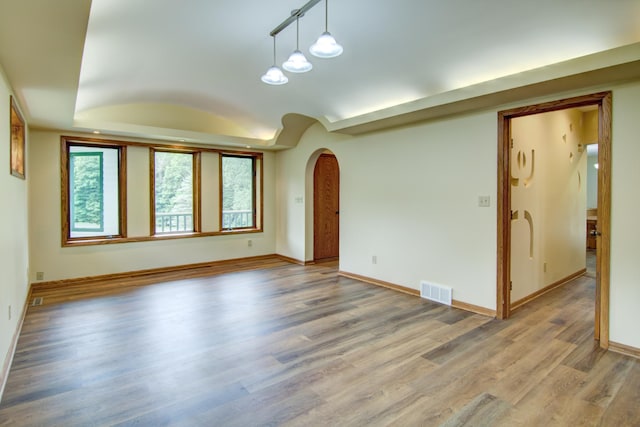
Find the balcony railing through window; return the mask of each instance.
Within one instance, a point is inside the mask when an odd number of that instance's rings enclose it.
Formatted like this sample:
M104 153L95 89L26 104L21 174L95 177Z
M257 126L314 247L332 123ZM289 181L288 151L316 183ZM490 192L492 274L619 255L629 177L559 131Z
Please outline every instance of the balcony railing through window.
M240 228L250 228L255 226L254 222L254 218L252 210L223 210L222 215L222 229L224 230Z
M156 215L156 232L159 233L182 232L190 232L194 231L193 222L193 213L160 213Z

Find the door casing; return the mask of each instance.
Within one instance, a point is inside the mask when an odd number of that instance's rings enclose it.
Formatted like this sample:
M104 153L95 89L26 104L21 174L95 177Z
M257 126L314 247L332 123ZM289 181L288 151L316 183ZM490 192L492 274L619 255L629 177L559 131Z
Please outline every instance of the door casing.
M497 200L497 292L496 318L507 319L511 313L510 293L511 239L511 188L510 177L511 163L510 134L511 120L518 117L560 110L594 105L598 106L598 194L597 198L598 212L598 238L596 255L597 259L595 319L595 336L600 342L600 346L606 349L609 345L609 312L611 201L611 138L612 96L611 92L601 92L592 94L532 105L498 112L498 177Z

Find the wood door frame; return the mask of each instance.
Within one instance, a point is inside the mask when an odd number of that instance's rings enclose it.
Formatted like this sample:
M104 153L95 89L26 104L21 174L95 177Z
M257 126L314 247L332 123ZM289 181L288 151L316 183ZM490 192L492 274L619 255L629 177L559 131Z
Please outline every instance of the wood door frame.
M598 276L596 280L596 310L595 323L596 339L600 339L600 346L606 349L609 345L609 302L610 280L611 178L611 140L612 94L608 91L511 109L498 112L498 177L497 200L497 303L496 318L506 319L511 315L510 286L511 246L511 192L510 173L511 169L510 142L511 120L518 117L572 108L596 105L598 109L598 194L597 198L598 210L598 229L599 233L597 249Z

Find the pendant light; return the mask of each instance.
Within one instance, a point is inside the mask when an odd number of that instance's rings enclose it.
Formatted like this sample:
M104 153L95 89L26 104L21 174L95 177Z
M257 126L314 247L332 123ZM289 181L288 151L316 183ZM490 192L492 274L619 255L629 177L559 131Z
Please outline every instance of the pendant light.
M322 33L314 44L309 49L310 53L315 56L321 58L331 58L339 56L343 53L343 47L337 43L334 37L328 32L328 0L325 0L325 32Z
M302 73L310 71L313 67L311 63L307 60L303 53L299 49L299 15L296 15L296 49L290 56L287 61L283 63L283 68L287 71L295 73Z
M276 38L274 34L273 39L273 64L266 72L261 78L262 82L272 85L282 85L288 83L288 78L284 74L280 68L276 64Z

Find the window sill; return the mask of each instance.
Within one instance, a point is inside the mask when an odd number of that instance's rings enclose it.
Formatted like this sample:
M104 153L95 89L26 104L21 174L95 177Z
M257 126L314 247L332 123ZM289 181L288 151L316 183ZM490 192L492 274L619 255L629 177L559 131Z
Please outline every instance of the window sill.
M243 229L235 229L210 232L176 233L159 234L151 236L129 237L95 238L66 240L62 242L62 247L93 246L99 245L127 243L144 242L163 240L168 240L203 237L210 237L228 235L241 234L262 233L264 229L258 228L247 228Z
M228 229L222 230L216 233L219 235L234 234L256 233L264 231L262 229L254 228L238 228L236 229Z

